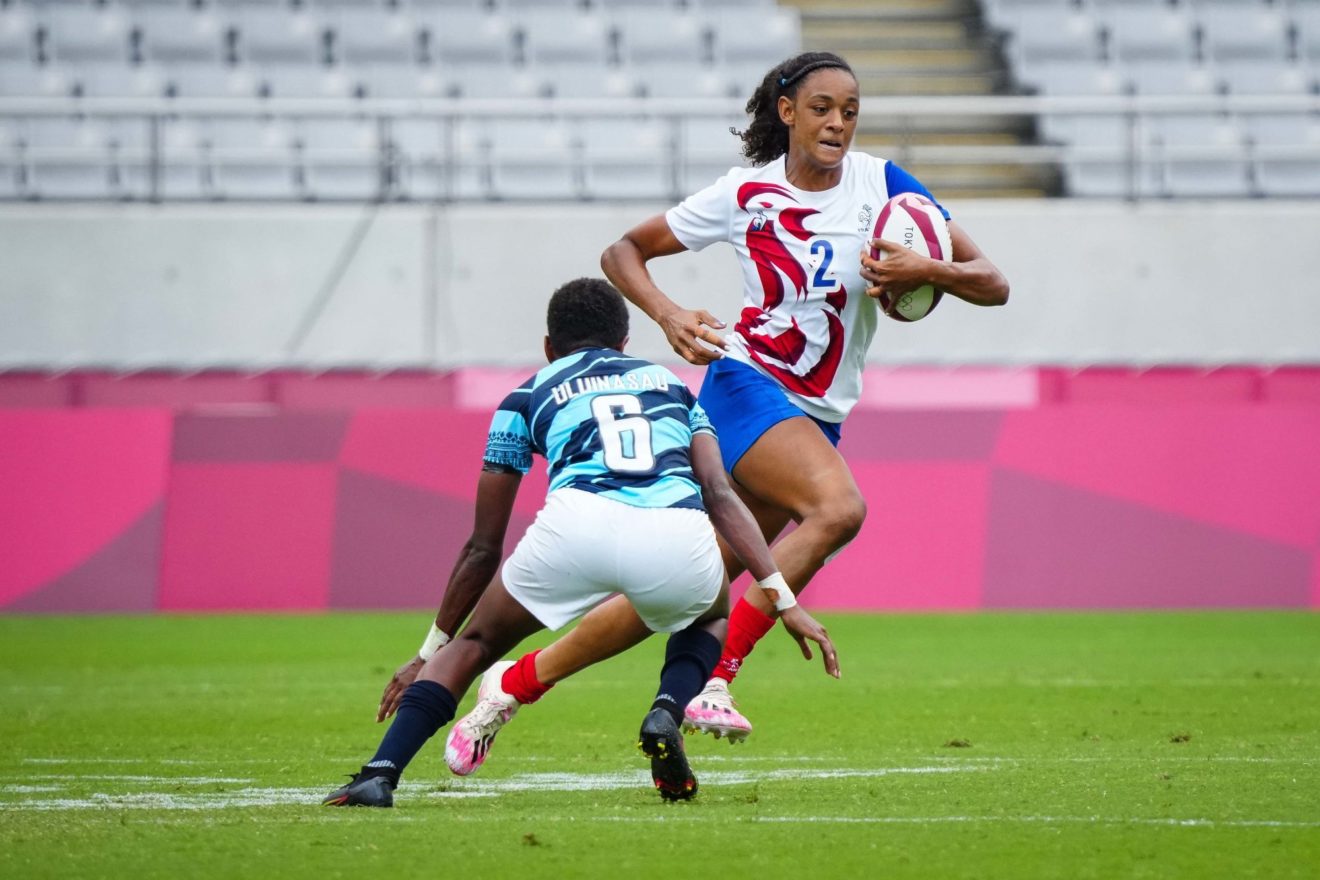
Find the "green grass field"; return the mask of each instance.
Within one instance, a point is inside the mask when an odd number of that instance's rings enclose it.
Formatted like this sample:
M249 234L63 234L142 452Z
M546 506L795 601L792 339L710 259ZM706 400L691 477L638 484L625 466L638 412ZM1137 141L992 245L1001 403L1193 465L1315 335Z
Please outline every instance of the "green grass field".
M999 878L1320 877L1320 615L1298 613L826 616L844 664L842 681L830 680L779 631L762 643L734 690L757 730L742 747L690 736L687 745L703 789L694 803L664 804L650 787L646 764L633 747L637 726L652 696L663 644L657 639L563 684L506 728L481 773L462 780L447 774L438 737L411 768L392 811L322 809L316 800L370 755L384 728L373 723L376 699L389 673L414 648L427 614L263 617L0 618L0 877L530 877L534 876Z

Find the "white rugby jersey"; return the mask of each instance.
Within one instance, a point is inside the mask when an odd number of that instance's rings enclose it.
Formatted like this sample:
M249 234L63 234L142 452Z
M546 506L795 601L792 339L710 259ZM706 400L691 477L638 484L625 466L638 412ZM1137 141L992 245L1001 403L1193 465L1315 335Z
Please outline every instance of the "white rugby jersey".
M840 184L826 191L799 190L786 180L784 157L760 168L737 168L665 213L668 224L678 241L694 252L716 242L729 242L736 251L743 274L744 304L738 321L726 338L731 347L726 355L744 362L777 381L804 412L828 422L842 422L860 397L862 368L881 313L875 300L865 294L867 285L861 277L860 254L871 238L876 216L889 197L912 191L934 199L919 181L895 164L859 151L846 155Z

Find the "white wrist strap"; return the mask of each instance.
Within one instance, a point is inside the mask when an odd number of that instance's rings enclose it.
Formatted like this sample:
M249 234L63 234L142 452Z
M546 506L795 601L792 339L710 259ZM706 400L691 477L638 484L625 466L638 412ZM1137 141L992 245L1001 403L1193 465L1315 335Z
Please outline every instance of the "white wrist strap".
M433 623L427 636L418 652L418 656L423 660L427 660L441 647L448 643L450 637L442 631Z
M773 603L775 610L782 612L797 605L794 594L779 571L756 583Z

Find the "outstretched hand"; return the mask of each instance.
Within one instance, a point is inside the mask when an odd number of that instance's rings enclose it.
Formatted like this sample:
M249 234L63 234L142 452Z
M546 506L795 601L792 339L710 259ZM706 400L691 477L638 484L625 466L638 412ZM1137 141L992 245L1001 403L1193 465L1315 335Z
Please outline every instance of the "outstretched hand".
M662 316L658 322L673 350L690 363L703 366L721 358L727 345L716 331L724 329L726 325L705 310L691 310L678 308Z
M387 685L382 695L376 719L378 723L385 720L394 714L405 690L416 678L425 663L420 656L415 656L396 671Z
M836 652L824 626L819 623L799 605L795 605L781 613L780 618L785 628L798 643L804 657L809 661L813 655L807 640L816 642L820 646L826 672L833 677L840 678L840 671Z

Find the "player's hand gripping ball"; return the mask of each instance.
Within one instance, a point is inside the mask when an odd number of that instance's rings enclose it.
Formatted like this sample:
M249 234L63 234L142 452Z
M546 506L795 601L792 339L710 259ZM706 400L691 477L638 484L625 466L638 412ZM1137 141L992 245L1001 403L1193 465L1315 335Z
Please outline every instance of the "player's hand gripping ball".
M942 261L951 260L952 246L947 224L940 209L928 199L916 193L904 193L890 199L880 211L875 224L872 238L897 243L923 256ZM895 320L909 322L920 320L933 311L944 294L932 285L926 285L899 296L895 305L887 292L877 298L885 313ZM877 248L871 248L871 259L882 260L885 254Z

